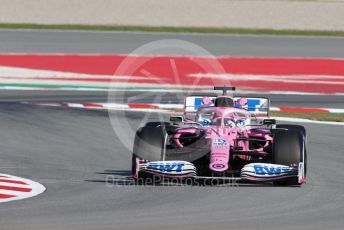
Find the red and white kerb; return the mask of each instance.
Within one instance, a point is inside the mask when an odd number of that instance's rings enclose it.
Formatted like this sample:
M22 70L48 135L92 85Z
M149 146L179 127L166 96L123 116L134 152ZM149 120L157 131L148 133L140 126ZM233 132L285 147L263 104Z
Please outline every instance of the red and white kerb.
M24 199L35 196L39 194L44 192L46 188L42 185L38 183L31 180L14 176L5 174L0 174L0 203L5 202L17 200Z

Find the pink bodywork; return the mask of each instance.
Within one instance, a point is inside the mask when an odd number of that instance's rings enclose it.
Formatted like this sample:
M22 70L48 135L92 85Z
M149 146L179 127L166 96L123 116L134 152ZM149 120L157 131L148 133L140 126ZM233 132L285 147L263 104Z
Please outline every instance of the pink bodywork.
M249 140L235 140L238 138L258 138L267 140L265 146L259 149L254 149L257 151L263 152L264 149L272 139L268 132L264 132L264 129L260 129L260 132L257 132L249 126L238 127L238 126L231 127L224 124L224 119L229 118L235 120L239 120L243 118L237 114L245 114L250 121L251 115L247 110L231 107L217 107L211 106L209 107L203 107L198 109L197 114L204 112L208 112L215 111L214 117L221 119L221 124L210 124L209 126L189 127L179 128L173 138L177 146L183 147L179 140L180 137L184 135L196 135L204 130L206 134L205 138L211 140L211 151L209 168L215 172L222 172L227 170L229 166L228 162L230 158L230 148L236 146L243 149L241 151L250 151L249 146ZM250 156L244 155L236 155L245 160L250 160ZM188 124L198 124L198 122L189 120Z

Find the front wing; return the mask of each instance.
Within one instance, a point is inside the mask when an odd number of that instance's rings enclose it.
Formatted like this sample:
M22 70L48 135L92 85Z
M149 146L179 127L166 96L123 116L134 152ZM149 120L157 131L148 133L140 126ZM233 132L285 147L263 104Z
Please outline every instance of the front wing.
M235 180L243 180L261 182L272 182L286 179L297 178L300 185L305 182L304 169L304 165L302 162L297 165L291 166L281 165L266 163L251 163L244 166L241 170L240 177L211 177L197 176L197 170L195 166L191 163L186 161L153 161L155 162L141 163L139 165L139 172L142 172L157 176L160 176L168 178L183 178L206 179L212 179Z

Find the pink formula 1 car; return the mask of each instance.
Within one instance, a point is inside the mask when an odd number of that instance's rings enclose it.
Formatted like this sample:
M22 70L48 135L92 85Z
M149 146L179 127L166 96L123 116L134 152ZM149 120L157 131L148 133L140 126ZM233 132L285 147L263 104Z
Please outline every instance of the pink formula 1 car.
M137 180L150 178L154 177L184 179L188 178L209 180L214 179L267 182L282 185L300 185L305 182L306 168L306 131L303 126L286 124L276 124L275 120L269 118L269 102L268 98L232 97L227 95L226 90L234 90L234 87L214 87L214 90L222 90L223 94L219 96L188 96L185 100L184 114L180 116L172 116L169 122L150 122L138 130L136 134L133 151L132 170L133 178Z

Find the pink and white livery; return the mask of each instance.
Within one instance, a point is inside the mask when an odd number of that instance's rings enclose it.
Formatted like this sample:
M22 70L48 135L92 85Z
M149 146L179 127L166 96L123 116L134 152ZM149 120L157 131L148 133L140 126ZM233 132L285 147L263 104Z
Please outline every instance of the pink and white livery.
M228 90L234 91L235 87L213 87L224 92L221 96L216 95L186 96L185 101L184 114L180 116L172 116L169 122L150 122L138 130L136 134L133 151L132 172L134 179L138 180L154 177L183 179L187 178L200 179L216 179L246 181L270 182L281 185L300 185L305 182L306 170L306 131L303 126L286 124L276 124L275 120L269 118L269 98L237 97L227 95Z

